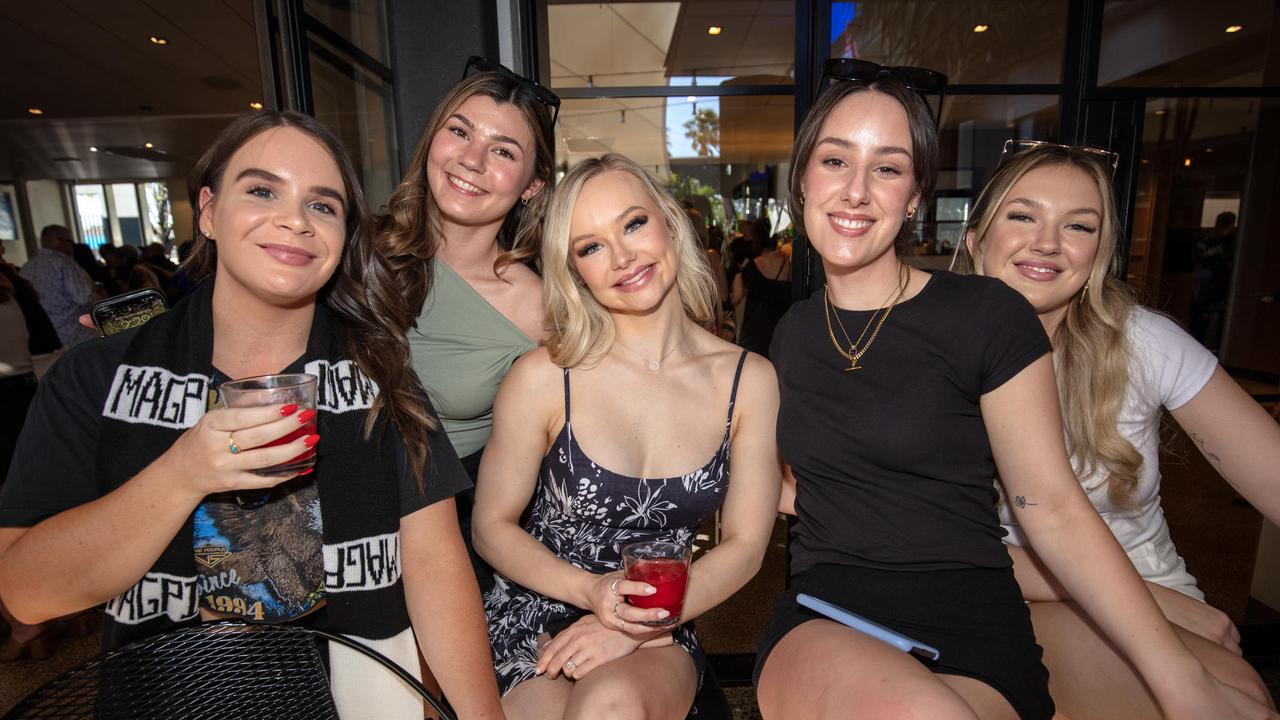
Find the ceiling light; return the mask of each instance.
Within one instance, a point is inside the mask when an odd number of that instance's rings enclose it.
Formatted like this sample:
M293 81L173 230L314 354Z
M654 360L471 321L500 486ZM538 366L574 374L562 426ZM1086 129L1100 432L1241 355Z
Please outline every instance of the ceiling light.
M977 33L981 33L986 32L989 28L989 26L985 24L979 24L974 26L973 32Z
M169 41L165 37L161 36L151 35L149 39L151 43L160 46L168 45Z
M697 99L696 96L686 96L686 101L692 103L696 102Z
M1189 167L1192 165L1192 161L1190 157L1188 157L1184 159L1184 167Z
M707 29L707 35L718 35L724 31L724 29L718 25L713 25Z
M28 113L32 115L41 115L45 113L41 108L35 107L29 107L27 110Z
M249 102L249 107L255 110L259 110L263 109L263 104L257 101Z
M91 151L89 152L98 152L99 148L95 146L90 146L89 150Z
M1166 114L1167 111L1163 109L1158 109L1154 111L1155 116L1156 115L1162 115Z
M1212 148L1206 148L1204 151L1204 152L1209 153L1213 152L1215 150Z
M150 149L154 147L154 146L151 142L147 142L143 144L145 148Z
M1243 29L1241 25L1229 25L1225 30L1226 33L1237 33Z

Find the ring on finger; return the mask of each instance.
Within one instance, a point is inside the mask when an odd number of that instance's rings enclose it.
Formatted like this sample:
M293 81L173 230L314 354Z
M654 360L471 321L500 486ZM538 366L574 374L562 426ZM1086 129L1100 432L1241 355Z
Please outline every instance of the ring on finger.
M618 594L616 589L617 583L623 578L615 578L612 582L610 586L610 593L615 596L619 595Z
M236 442L232 434L230 432L228 435L228 449L231 454L237 454L241 452L241 448Z
M622 603L622 601L618 601L613 605L612 609L612 613L620 620L622 620L618 612L618 608Z
M564 666L567 670L572 671L576 666L572 659L565 661Z

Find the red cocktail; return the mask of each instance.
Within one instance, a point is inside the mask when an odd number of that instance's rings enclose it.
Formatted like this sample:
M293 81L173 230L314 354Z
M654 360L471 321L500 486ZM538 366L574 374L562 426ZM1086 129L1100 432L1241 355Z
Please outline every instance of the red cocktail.
M690 555L690 548L678 544L663 542L644 542L625 545L622 550L625 573L627 580L647 583L657 590L651 595L627 595L628 603L641 609L662 608L671 614L666 618L644 624L657 625L668 625L678 622L682 613L687 584Z

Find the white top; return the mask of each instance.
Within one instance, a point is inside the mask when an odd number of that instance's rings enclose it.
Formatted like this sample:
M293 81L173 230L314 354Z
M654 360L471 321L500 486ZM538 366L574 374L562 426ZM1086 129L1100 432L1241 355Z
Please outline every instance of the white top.
M29 336L24 315L16 298L12 297L6 302L0 302L0 378L22 375L33 372L33 367L28 344Z
M1199 599L1203 597L1173 545L1160 502L1159 452L1161 407L1174 410L1189 402L1205 387L1217 367L1217 358L1168 317L1141 307L1135 307L1128 318L1126 334L1131 355L1129 384L1118 418L1118 428L1142 456L1137 485L1132 496L1133 510L1124 510L1110 501L1105 484L1106 470L1099 464L1092 474L1079 478L1091 501L1145 579L1180 591ZM1001 506L1001 521L1009 532L1004 542L1021 546L1029 544L1005 503Z

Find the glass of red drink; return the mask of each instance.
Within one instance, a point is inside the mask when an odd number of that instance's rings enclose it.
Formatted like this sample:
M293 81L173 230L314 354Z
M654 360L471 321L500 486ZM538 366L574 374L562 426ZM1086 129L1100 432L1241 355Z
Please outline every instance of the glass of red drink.
M225 382L218 388L227 407L251 407L273 405L297 404L297 413L315 409L317 393L317 377L307 374L273 374ZM293 474L314 466L316 457L316 448L310 448L285 463L254 470L258 475L272 476ZM316 423L314 415L309 422L302 424L295 430L263 446L283 445L316 432ZM249 504L241 500L242 505Z
M649 625L662 626L674 624L680 620L686 592L691 550L689 546L668 542L652 541L628 544L622 547L622 556L626 580L648 583L657 590L651 595L627 595L627 603L640 608L663 608L671 614L662 620L643 623Z

